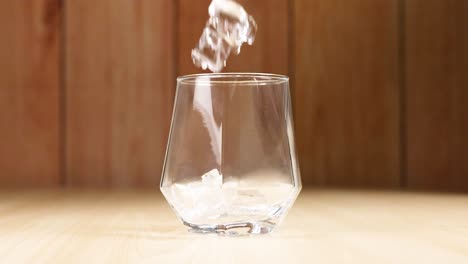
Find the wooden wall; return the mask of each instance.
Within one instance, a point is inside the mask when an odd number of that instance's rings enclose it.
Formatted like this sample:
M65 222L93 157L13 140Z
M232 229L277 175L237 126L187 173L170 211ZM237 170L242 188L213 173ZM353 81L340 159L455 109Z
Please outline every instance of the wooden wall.
M398 66L398 6L396 1L353 0L344 1L336 0L296 0L295 5L295 98L296 130L301 167L304 174L304 183L328 185L398 187L400 183L401 149L399 129L400 121L399 109L400 105Z
M468 191L468 2L463 0L392 0L388 1L356 0L341 1L333 0L242 0L242 4L257 20L259 30L254 46L244 46L240 56L232 56L228 63L227 71L249 71L288 74L291 78L295 114L296 138L303 179L305 185L426 189ZM53 0L25 1L2 0L0 4L0 168L0 186L158 186L172 108L176 76L200 71L191 64L190 51L196 43L207 17L208 0L196 1L149 0L129 1L123 0L79 1Z
M59 50L61 17L60 8L58 1L43 0L34 1L18 0L0 1L0 31L1 35L0 44L0 186L47 186L60 184L59 159L60 148L59 129L59 105L60 73Z
M66 151L65 156L65 184L76 186L136 186L140 185L157 186L164 157L167 136L169 129L175 83L175 47L172 33L176 29L174 25L174 4L172 0L145 0L139 1L117 0L85 0L65 2L64 54L65 80L65 118L64 122Z
M412 0L406 2L406 81L407 113L408 180L408 187L468 191L468 1L462 0Z

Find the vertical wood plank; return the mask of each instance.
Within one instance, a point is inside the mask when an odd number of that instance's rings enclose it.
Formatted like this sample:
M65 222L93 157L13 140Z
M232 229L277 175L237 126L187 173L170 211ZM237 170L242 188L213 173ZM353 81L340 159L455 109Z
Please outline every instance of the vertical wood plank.
M407 116L408 138L408 186L412 188L447 190L468 190L468 2L459 0L412 0L406 2L406 12L407 82L407 101L408 109Z
M239 55L232 54L227 62L227 66L222 72L264 72L280 74L288 74L288 66L289 62L288 53L288 28L289 24L288 13L288 0L269 0L267 4L265 1L247 0L239 0L247 12L254 17L258 25L258 30L254 44L251 46L244 44ZM197 44L207 20L209 19L208 8L211 0L202 0L198 1L188 0L180 0L179 6L178 23L178 75L202 72L202 70L194 66L191 57L191 51Z
M0 30L1 34L0 49L0 186L48 186L60 184L59 169L59 58L60 9L58 0L18 1L0 1Z
M173 1L169 0L156 1L148 0L131 1L123 0L114 0L96 1L86 0L84 1L68 1L66 5L66 20L67 32L66 37L67 139L67 181L68 185L89 186L157 186L160 176L169 126L175 87L173 35Z
M400 161L398 59L398 8L397 1L384 1L362 0L357 1L317 0L294 0L295 22L295 111L297 142L303 181L307 184L321 185L389 187L397 187L400 183Z

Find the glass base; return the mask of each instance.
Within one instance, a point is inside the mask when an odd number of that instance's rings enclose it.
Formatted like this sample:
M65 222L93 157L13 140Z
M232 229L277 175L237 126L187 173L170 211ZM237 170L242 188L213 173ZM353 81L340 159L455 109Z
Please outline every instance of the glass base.
M250 235L267 234L272 232L276 225L277 224L271 221L265 220L264 221L244 222L238 222L222 224L213 224L199 225L193 224L183 221L184 225L190 227L189 232L205 234L214 234L226 236L239 236Z

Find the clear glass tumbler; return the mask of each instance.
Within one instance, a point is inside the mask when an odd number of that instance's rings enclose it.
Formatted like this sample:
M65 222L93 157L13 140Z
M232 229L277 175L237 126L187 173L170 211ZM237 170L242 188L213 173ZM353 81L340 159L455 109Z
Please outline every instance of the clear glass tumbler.
M295 200L301 188L300 174L295 152L291 104L288 77L270 74L244 73L223 73L221 74L198 74L179 77L177 81L177 88L171 127L161 182L161 191L182 222L194 231L229 235L269 233L280 223Z

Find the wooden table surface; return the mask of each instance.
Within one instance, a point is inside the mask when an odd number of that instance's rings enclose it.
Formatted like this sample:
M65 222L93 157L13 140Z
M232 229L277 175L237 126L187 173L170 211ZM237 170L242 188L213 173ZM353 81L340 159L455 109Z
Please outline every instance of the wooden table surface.
M401 192L304 190L280 228L270 235L231 238L189 233L176 217L158 191L46 190L22 191L2 190L0 194L0 263L250 263L464 263L468 263L468 195L411 193Z

